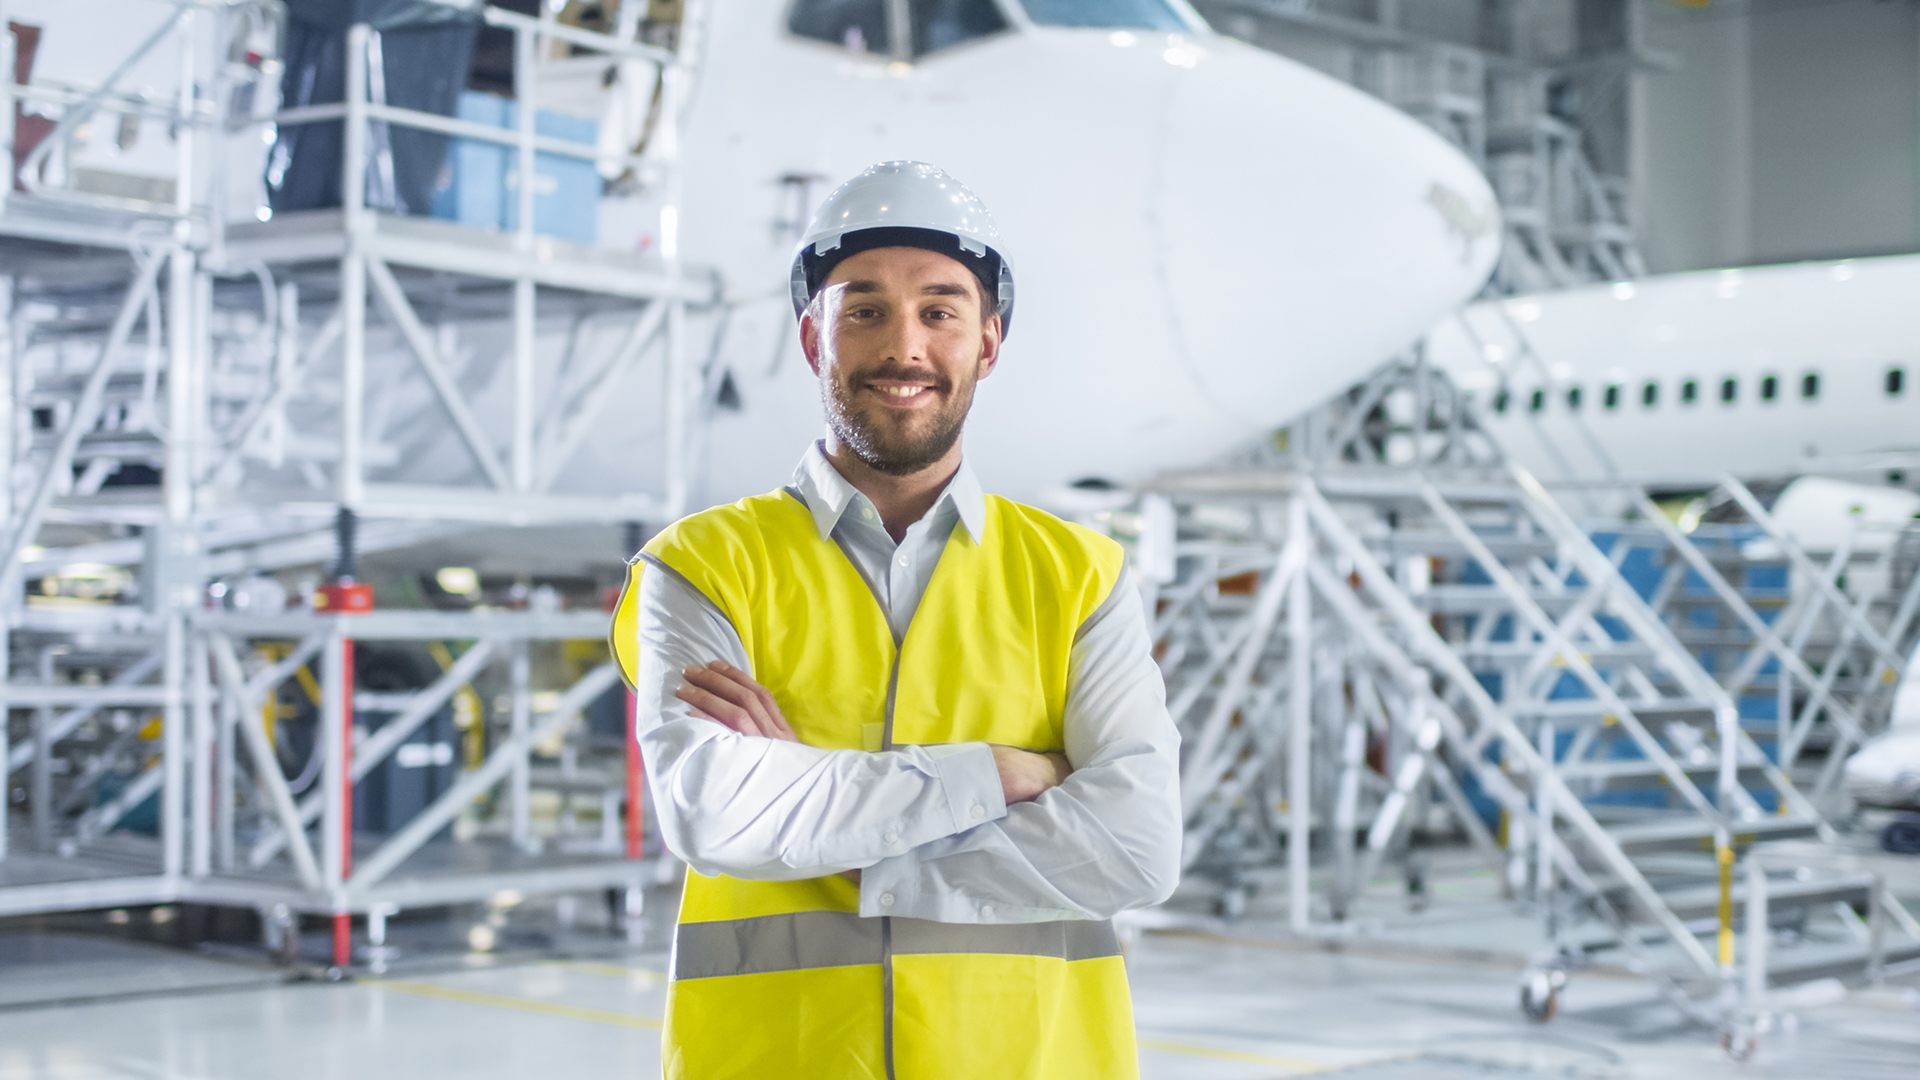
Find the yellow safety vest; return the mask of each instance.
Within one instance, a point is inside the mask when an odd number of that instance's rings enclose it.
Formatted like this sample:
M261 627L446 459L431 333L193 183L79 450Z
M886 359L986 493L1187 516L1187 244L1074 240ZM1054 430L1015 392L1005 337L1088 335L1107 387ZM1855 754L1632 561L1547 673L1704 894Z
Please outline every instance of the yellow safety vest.
M1110 923L1084 920L1009 925L963 925L904 918L861 918L858 885L840 876L768 883L688 873L678 926L663 1043L665 1076L902 1080L1103 1080L1137 1077L1136 1049L1125 967ZM613 649L631 680L635 668L638 580L649 565L676 573L724 612L744 644L755 677L772 692L800 741L816 747L878 751L898 745L985 741L1056 752L1063 748L1062 719L1074 636L1119 583L1125 556L1111 540L1037 510L989 495L983 541L955 527L899 650L870 588L835 542L821 540L813 517L795 493L782 490L690 516L657 535L634 561L613 625Z

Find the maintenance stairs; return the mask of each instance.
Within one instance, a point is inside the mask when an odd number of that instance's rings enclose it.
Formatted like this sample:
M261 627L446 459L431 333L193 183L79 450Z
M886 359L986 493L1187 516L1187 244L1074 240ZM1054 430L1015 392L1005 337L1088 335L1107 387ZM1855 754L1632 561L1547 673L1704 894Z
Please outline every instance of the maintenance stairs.
M1749 856L1763 843L1837 838L1829 820L1787 772L1818 731L1829 748L1812 789L1831 794L1839 760L1885 719L1880 690L1904 669L1892 639L1907 635L1911 602L1876 627L1868 603L1842 595L1736 480L1728 488L1802 592L1773 588L1780 577L1733 564L1739 545L1698 545L1640 491L1616 483L1597 493L1608 526L1584 527L1535 478L1503 461L1443 380L1417 364L1401 365L1290 432L1300 470L1229 470L1162 477L1136 518L1140 566L1153 583L1156 647L1183 736L1188 870L1219 882L1222 912L1236 913L1265 867L1287 858L1295 930L1335 933L1388 857L1406 858L1409 834L1440 804L1501 873L1512 895L1545 916L1548 943L1522 988L1522 1007L1539 1020L1552 1015L1565 974L1612 950L1663 982L1676 1002L1701 1019L1723 1023L1695 991L1731 985L1749 895L1761 895L1767 936L1798 936L1795 948L1748 947L1745 955L1765 957L1760 989L1833 974L1875 974L1887 963L1920 956L1920 927L1871 873ZM1330 872L1324 904L1307 901L1309 846ZM1743 718L1742 701L1764 689L1787 709ZM1811 662L1808 645L1822 612L1831 626Z

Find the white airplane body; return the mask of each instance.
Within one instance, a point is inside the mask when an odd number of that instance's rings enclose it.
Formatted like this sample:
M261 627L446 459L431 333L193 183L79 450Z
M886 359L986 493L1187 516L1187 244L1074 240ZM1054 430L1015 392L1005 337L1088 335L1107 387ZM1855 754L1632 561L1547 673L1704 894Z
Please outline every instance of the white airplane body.
M1920 255L1676 274L1480 303L1439 324L1428 339L1427 355L1479 401L1479 418L1508 452L1541 477L1619 475L1663 488L1711 487L1725 472L1749 478L1818 473L1879 481L1895 470L1920 476L1920 283Z
M967 450L990 488L1033 499L1087 477L1125 482L1176 464L1200 463L1259 437L1351 383L1421 332L1421 320L1459 305L1483 282L1498 244L1491 193L1473 166L1441 139L1392 108L1302 66L1209 33L1189 12L1162 9L1186 24L1176 31L1142 29L1120 3L1112 27L1031 26L1015 2L997 7L1009 28L902 64L790 33L783 2L716 4L685 139L684 253L690 261L719 268L733 296L764 298L739 308L718 364L732 373L742 408L712 416L704 494L715 501L776 485L821 425L817 389L801 355L785 285L795 238L769 228L782 174L821 175L813 200L872 161L905 158L933 161L976 191L993 212L1015 271L1019 300L1000 367L978 392ZM637 447L610 430L590 450L605 472L586 469L568 482L588 488L612 482ZM1444 211L1458 205L1481 215L1464 226Z

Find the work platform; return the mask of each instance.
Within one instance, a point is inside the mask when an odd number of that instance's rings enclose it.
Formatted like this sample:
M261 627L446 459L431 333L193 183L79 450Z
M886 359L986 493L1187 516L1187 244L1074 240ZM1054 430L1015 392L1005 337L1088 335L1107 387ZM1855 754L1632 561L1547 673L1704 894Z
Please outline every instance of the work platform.
M448 538L482 525L658 523L680 513L695 384L685 362L685 311L714 301L718 284L677 258L679 126L694 56L642 43L634 17L610 35L486 7L470 16L513 36L515 127L493 128L387 104L380 34L363 24L347 32L344 101L289 109L278 105L273 2L199 0L157 5L153 33L113 70L117 79L149 52L179 57L179 84L149 100L112 84L81 88L0 78L0 114L10 126L19 100L54 119L0 193L0 366L9 371L0 466L34 480L0 492L9 529L0 576L6 680L0 686L0 761L22 804L0 799L0 914L186 901L335 916L335 962L351 961L347 918L506 895L617 889L634 917L650 873L637 749L587 735L582 714L620 696L599 596L571 612L554 596L520 595L515 610L326 609L365 599L345 583L294 599L262 575L322 561L351 576L359 555ZM607 250L535 232L534 183L518 186L516 227L493 231L380 210L395 128L493 146L526 177L553 158L630 168L666 239L645 252ZM624 77L651 78L657 107L646 142L624 154L535 132L543 65L556 46L618 62ZM270 132L339 124L339 207L232 220L225 162ZM165 118L177 165L166 204L103 196L74 187L73 137L103 109ZM617 388L665 434L627 491L573 496L560 482ZM445 779L407 819L354 827L354 801L411 769ZM444 659L419 685L356 687L355 651L406 649ZM586 309L619 325L600 345L567 341L556 362L551 339ZM477 376L463 334L503 344L495 383ZM532 803L549 796L561 807L551 835L540 835ZM695 40L701 5L691 4L675 38ZM537 678L535 654L574 658ZM452 715L468 725L457 738L439 734ZM631 391L643 362L654 386Z
M1682 530L1637 487L1616 481L1553 491L1506 462L1448 381L1411 357L1290 427L1275 452L1226 468L1164 475L1103 522L1132 545L1148 590L1157 658L1168 681L1169 708L1183 732L1184 866L1192 880L1211 882L1218 912L1235 917L1261 888L1285 882L1292 932L1333 941L1356 941L1355 900L1388 864L1399 863L1414 900L1433 888L1422 849L1434 835L1463 837L1518 905L1547 924L1546 942L1521 990L1522 1009L1549 1018L1568 975L1611 953L1662 979L1677 1006L1722 1030L1737 1051L1761 1025L1774 987L1837 973L1877 980L1889 965L1920 957L1920 927L1874 867L1779 854L1785 841L1831 849L1846 824L1840 765L1866 738L1882 729L1920 628L1920 578L1901 544L1874 555L1803 551L1738 479L1722 482L1743 522ZM1767 948L1769 928L1785 918L1826 943L1790 956Z

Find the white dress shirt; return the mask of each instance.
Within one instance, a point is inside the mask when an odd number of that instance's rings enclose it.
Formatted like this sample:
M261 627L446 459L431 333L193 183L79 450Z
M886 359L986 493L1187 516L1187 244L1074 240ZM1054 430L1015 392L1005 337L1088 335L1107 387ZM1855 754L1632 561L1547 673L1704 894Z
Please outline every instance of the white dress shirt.
M1063 785L1008 808L986 743L902 747L886 751L830 750L733 732L717 722L696 718L675 695L687 666L723 660L751 673L749 659L733 626L712 602L678 575L653 562L642 576L639 600L638 731L662 834L669 848L698 872L764 880L802 879L860 868L862 916L892 915L958 923L1007 923L1102 917L1164 900L1177 882L1182 829L1178 784L1178 734L1167 713L1138 592L1126 578L1082 628L1072 649L1063 722L1066 753L1075 769ZM823 541L834 540L870 585L900 643L956 524L983 540L985 500L974 474L964 462L932 508L895 544L871 502L842 477L815 442L796 469L792 489L810 510Z

